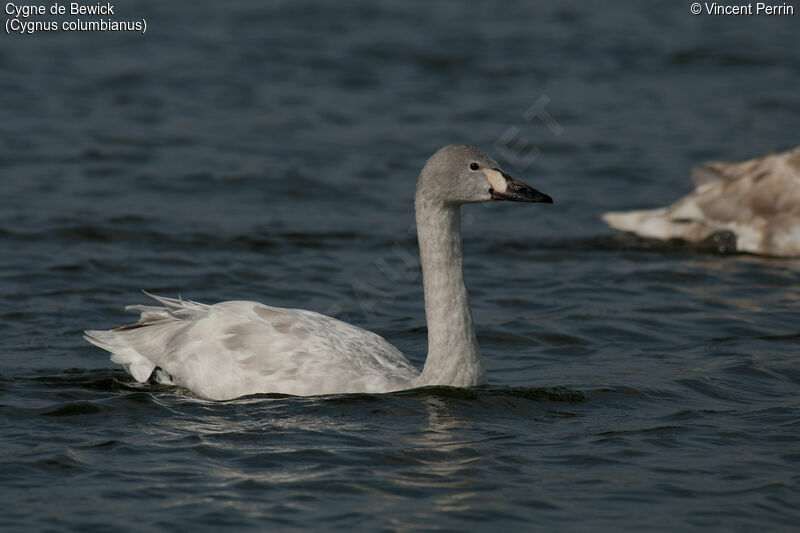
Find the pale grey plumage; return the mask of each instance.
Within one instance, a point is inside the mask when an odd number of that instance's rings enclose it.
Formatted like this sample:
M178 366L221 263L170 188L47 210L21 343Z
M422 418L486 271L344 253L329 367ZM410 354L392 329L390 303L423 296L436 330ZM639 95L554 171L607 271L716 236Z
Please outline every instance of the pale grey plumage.
M471 318L462 270L459 204L500 199L551 203L550 198L504 175L495 161L476 148L452 144L441 149L428 160L418 181L415 203L425 294L426 313L429 329L429 352L423 371L419 372L397 349L376 334L311 311L275 308L255 302L235 301L211 305L153 296L162 306L132 306L128 308L142 312L138 323L107 331L86 331L86 340L112 353L112 361L123 365L138 382L147 381L157 366L165 372L155 376L186 388L205 398L221 400L257 393L280 393L302 395L361 392L385 392L427 385L473 386L485 382L485 374Z

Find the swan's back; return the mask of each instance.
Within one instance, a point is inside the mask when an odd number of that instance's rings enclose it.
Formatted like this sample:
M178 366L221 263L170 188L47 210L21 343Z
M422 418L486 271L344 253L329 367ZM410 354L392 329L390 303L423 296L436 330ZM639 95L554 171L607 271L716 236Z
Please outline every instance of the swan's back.
M209 399L221 400L256 393L277 393L308 395L356 392L384 392L406 388L419 373L399 351L378 335L327 316L306 310L276 308L250 301L231 301L210 305L153 296L164 306L129 306L142 312L138 323L107 331L86 331L87 340L112 353L112 361L123 365L137 381L145 382L157 366L170 375L173 382Z

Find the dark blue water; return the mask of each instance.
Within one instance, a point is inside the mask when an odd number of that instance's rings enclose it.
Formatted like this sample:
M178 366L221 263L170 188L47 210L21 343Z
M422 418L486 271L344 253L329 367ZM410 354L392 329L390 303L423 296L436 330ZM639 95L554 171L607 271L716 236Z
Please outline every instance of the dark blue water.
M793 530L800 519L800 261L727 254L648 242L613 233L598 220L603 211L667 204L690 190L689 168L706 160L739 160L793 147L800 142L800 16L716 17L690 15L688 3L619 1L614 8L575 1L441 2L253 2L127 2L116 6L115 20L147 20L147 33L42 33L0 36L0 498L0 526L5 531L60 530L380 530ZM444 143L478 144L504 163L507 171L554 197L554 206L495 204L464 207L465 271L490 385L468 390L436 388L389 394L306 398L263 396L213 404L171 387L139 386L80 336L83 329L115 327L135 319L122 306L147 301L140 289L207 302L245 298L324 312L378 332L422 365L426 336L411 205L416 177L425 159Z

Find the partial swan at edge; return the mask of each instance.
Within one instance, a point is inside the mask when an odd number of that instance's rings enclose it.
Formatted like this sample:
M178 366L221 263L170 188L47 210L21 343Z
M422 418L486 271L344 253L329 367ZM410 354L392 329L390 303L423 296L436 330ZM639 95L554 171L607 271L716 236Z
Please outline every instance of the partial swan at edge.
M493 159L477 148L463 145L448 145L439 150L427 161L419 177L414 200L422 269L426 317L428 326L428 355L421 373L399 351L380 336L325 315L305 310L276 308L249 301L229 301L212 305L155 296L151 296L162 305L126 307L142 313L137 323L106 331L85 331L86 340L112 353L111 360L122 365L140 383L151 378L183 387L206 399L224 400L257 393L282 393L302 396L341 393L381 393L428 385L471 386L485 383L485 375L462 274L462 252L460 228L460 204L498 200L552 203L552 199L504 173Z
M667 207L623 212L610 212L603 215L603 220L612 227L644 237L660 239L681 239L693 243L702 241L724 231L734 235L736 251L775 256L800 256L800 146L792 150L736 163L710 162L695 167L692 171L692 178L696 186L696 190Z

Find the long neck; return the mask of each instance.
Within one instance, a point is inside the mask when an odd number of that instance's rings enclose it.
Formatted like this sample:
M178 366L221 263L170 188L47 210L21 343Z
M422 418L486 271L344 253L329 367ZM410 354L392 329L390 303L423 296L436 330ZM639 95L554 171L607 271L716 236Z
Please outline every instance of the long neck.
M418 385L474 386L485 382L485 376L468 302L468 296L463 279L459 206L417 200L416 205L416 220L423 276L425 305L428 331L428 353L423 371L418 379Z

